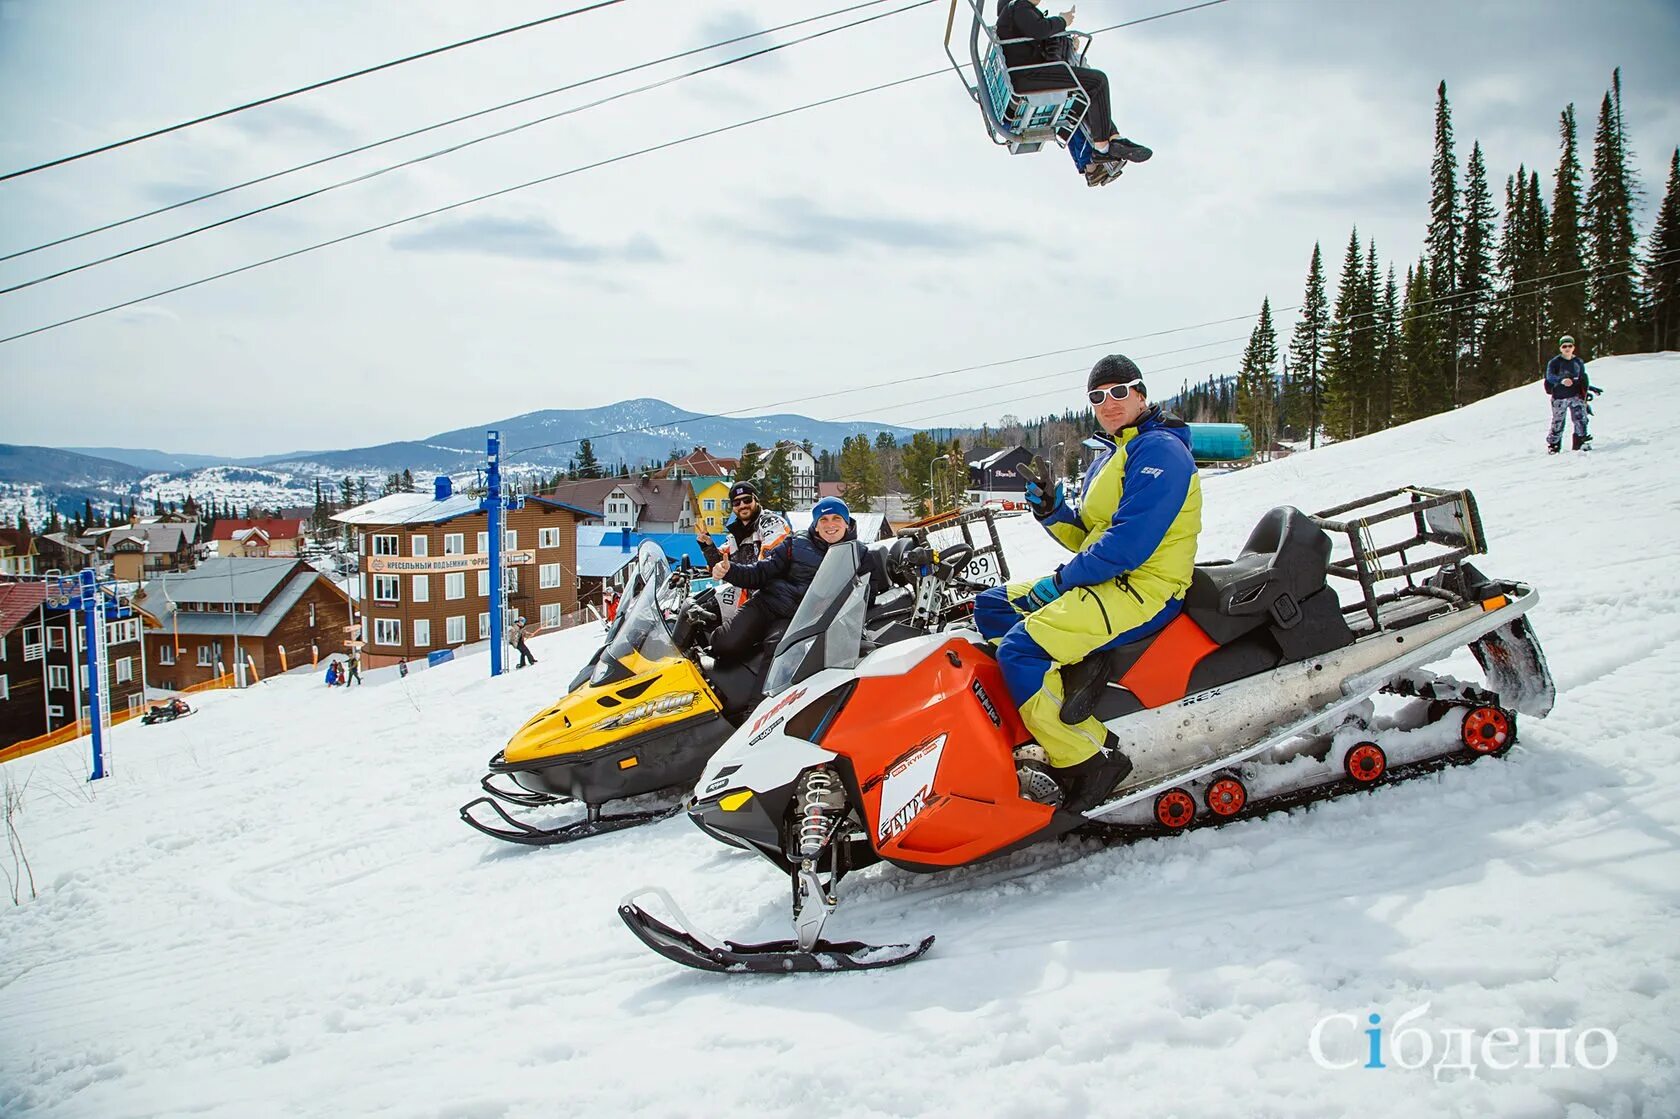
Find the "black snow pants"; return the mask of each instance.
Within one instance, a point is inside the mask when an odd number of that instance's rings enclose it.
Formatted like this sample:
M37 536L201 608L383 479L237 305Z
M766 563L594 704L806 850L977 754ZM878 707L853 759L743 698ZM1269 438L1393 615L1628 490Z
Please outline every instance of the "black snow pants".
M1112 113L1108 78L1103 71L1087 67L1072 67L1073 73L1089 98L1089 107L1085 119L1088 132L1096 143L1105 143L1116 134ZM1066 86L1066 72L1061 66L1047 66L1042 68L1011 73L1010 78L1016 90L1022 92L1059 88Z

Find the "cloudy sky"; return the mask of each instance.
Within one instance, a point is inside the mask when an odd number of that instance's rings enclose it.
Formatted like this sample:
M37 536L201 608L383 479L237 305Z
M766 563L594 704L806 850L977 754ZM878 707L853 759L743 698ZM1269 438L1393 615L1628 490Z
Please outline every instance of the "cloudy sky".
M1089 362L1112 348L1132 353L1161 390L1232 368L1250 323L1175 330L1297 302L1314 240L1338 263L1353 224L1401 267L1417 255L1425 223L1435 84L1447 80L1462 158L1481 140L1498 193L1519 162L1540 166L1549 196L1559 110L1574 101L1588 149L1599 102L1617 64L1649 219L1680 133L1680 5L1671 0L1613 0L1589 8L1571 0L1235 0L1098 38L1091 55L1113 78L1121 131L1158 153L1108 189L1089 190L1059 150L1015 158L989 145L976 110L950 73L559 179L0 346L0 442L122 445L227 455L378 444L549 407L589 407L646 395L698 410L758 409L929 426L1033 413L1077 401ZM563 10L563 0L290 0L0 0L0 173L406 54ZM716 40L844 6L847 0L634 0L0 184L0 255L444 119ZM452 202L943 64L943 2L544 124L93 269L0 296L3 337ZM716 52L510 109L0 265L2 288L723 58ZM1091 29L1180 6L1184 0L1083 0L1076 23ZM1055 349L1060 356L991 365Z

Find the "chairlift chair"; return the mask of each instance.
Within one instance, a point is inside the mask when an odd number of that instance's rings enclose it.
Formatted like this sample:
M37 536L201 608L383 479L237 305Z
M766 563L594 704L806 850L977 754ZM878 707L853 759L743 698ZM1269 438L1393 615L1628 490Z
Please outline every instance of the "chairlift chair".
M1001 41L982 13L981 0L968 0L972 18L969 39L969 61L966 68L952 52L951 39L957 15L958 0L951 0L944 43L948 58L967 92L980 108L992 143L1007 147L1012 154L1027 154L1039 151L1047 141L1067 148L1081 133L1090 103L1072 68L1082 64L1089 38L1069 29L1057 37L1069 39L1065 60L1010 67L1005 60L1003 46L1031 42L1027 38ZM1019 91L1011 75L1030 70L1059 71L1066 73L1067 85L1048 89Z

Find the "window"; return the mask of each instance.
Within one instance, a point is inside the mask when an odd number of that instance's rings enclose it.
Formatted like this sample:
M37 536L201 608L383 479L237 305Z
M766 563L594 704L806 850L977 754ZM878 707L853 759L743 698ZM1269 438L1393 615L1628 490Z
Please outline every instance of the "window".
M464 616L453 616L446 618L446 643L450 645L456 645L464 643L466 639L466 620Z
M47 707L47 711L49 718L62 718L65 713L65 708L61 705L54 704Z
M166 642L158 646L158 662L160 666L171 666L175 665L176 651L175 645Z
M487 639L490 635L490 615L487 611L478 615L478 636L480 640Z
M545 629L556 629L562 624L562 604L555 603L553 604L545 604L540 607L540 626Z
M133 680L133 659L129 657L123 657L115 661L115 683L128 683Z
M63 651L66 647L66 630L61 627L50 627L47 632L47 646L50 651Z
M413 645L418 646L427 646L431 645L430 636L430 623L428 619L414 619L413 624Z
M428 537L424 535L420 535L416 534L411 536L411 554L415 557L424 557L428 555Z
M358 575L357 588L357 597L359 601L366 601L368 597L367 573L361 573Z
M716 499L704 499L703 503L703 507L706 512L714 512L716 509Z
M510 594L518 593L519 585L518 568L514 567L507 567L505 574L506 591Z
M107 643L112 645L130 643L138 640L138 622L134 620L107 623Z
M0 702L9 699L9 687L7 675L0 674Z
M81 691L86 692L89 687L89 670L88 665L84 664L79 667L79 678Z
M308 607L308 624L310 628L314 628L316 624L315 603L310 603Z
M376 534L372 536L373 552L374 556L399 556L399 537L395 534Z
M220 653L220 642L209 644L202 644L197 647L196 665L200 667L214 667L217 663Z
M477 592L478 596L488 598L490 591L490 574L488 569L477 571Z
M70 675L68 666L60 665L47 665L47 686L49 690L70 690Z
M24 658L25 662L41 659L43 655L42 636L42 626L24 627L23 632Z
M465 598L465 572L453 572L444 574L444 585L445 599L450 600Z
M444 555L457 555L464 554L464 533L450 533L444 535Z
M544 564L539 567L539 588L544 589L556 588L562 586L561 564L555 563L551 564Z
M134 694L127 697L127 708L130 713L136 712L144 705L145 701L143 694Z
M518 536L517 531L510 528L505 531L505 542L504 546L506 550L517 550L518 546Z
M412 578L413 590L412 602L421 603L429 601L429 575L414 575Z
M476 554L482 555L487 553L488 549L488 531L479 531L476 537Z
M374 600L379 601L394 602L399 601L399 576L391 575L375 574L374 578Z
M356 536L356 555L367 555L367 533L358 533Z
M401 644L401 623L398 619L379 618L374 620L374 644L379 645L396 646Z
M538 532L538 548L557 548L561 545L560 530L558 526L541 528Z

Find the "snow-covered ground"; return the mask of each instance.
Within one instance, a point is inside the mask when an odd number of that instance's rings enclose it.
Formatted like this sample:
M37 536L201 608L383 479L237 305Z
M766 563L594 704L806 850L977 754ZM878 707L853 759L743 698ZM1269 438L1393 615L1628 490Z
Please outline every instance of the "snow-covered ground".
M940 878L875 867L848 879L829 935L891 940L938 932L930 955L898 970L839 976L725 977L687 971L646 952L618 922L615 901L643 883L669 886L703 928L743 938L786 935L787 886L759 859L718 846L681 818L557 850L515 849L472 832L456 819L490 755L528 714L562 690L594 635L579 631L536 638L537 668L489 681L483 657L329 692L310 674L195 699L200 713L175 724L116 728L111 780L84 784L85 744L71 744L3 767L26 801L17 823L41 896L0 910L0 1114L67 1116L1015 1116L1680 1115L1680 727L1670 698L1680 657L1680 508L1672 459L1680 418L1680 355L1595 362L1598 438L1592 454L1543 455L1544 395L1534 386L1374 437L1207 480L1204 558L1232 554L1267 507L1287 502L1313 510L1407 482L1473 487L1492 543L1482 570L1535 582L1544 596L1533 619L1560 687L1551 718L1524 721L1515 753L1361 797L1113 851L1058 847ZM1057 552L1027 519L1004 526L1016 575L1051 565ZM1386 1068L1365 1068L1369 1016L1380 1015ZM1468 1040L1476 1074L1438 1061ZM1474 663L1462 655L1442 667L1470 679ZM1426 1035L1436 1059L1415 1065Z

